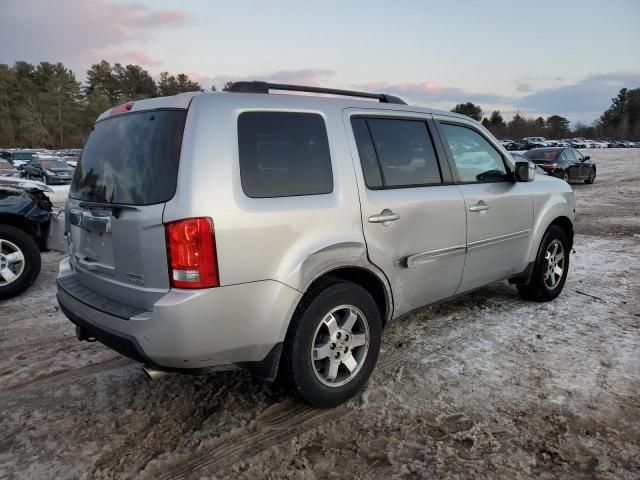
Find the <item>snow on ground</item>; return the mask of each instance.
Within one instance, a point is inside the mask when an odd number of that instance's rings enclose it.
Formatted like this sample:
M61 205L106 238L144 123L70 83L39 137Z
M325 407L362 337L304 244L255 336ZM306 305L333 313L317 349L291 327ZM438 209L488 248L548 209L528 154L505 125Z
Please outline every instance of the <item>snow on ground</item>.
M317 410L288 397L278 386L263 382L242 371L193 376L171 375L153 383L146 381L136 365L97 343L76 342L72 327L55 305L54 272L62 254L44 253L42 273L32 290L0 306L0 478L247 478L505 478L638 478L640 463L640 226L640 150L589 150L599 169L595 185L574 185L577 199L577 235L566 288L555 302L540 304L522 301L505 281L449 302L429 307L395 321L386 329L379 364L366 390L357 398L334 410Z

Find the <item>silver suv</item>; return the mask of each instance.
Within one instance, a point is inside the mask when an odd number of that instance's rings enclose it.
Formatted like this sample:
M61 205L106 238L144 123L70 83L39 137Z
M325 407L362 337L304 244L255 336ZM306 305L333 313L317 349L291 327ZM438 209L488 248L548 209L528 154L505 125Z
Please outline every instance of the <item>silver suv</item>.
M532 164L514 161L497 140L478 123L458 114L410 106L394 96L255 82L239 82L229 92L188 94L137 101L116 107L99 116L76 169L66 210L69 257L61 262L57 283L59 305L74 324L79 339L97 340L156 371L241 366L271 381L278 377L310 403L327 408L345 401L363 389L378 359L383 326L411 310L508 278L524 297L544 302L559 296L566 279L573 239L574 195L563 180L536 175ZM306 91L306 95L269 94L273 91Z

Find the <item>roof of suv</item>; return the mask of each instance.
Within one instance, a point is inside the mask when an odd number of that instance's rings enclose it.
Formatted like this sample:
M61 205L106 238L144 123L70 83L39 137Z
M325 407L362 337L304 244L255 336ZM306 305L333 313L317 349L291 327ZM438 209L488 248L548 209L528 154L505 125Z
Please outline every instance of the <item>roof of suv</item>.
M163 108L182 108L186 109L194 98L203 96L216 98L216 101L246 103L250 99L263 106L283 108L316 108L320 109L328 104L344 108L380 109L434 114L443 115L468 120L473 120L464 115L446 111L398 103L370 100L362 100L349 96L313 94L259 93L250 93L221 91L223 92L190 92L168 97L160 97L135 101L128 104L126 110L120 109L113 113L125 113L129 112ZM113 109L109 109L101 114L97 120L101 120L111 115Z

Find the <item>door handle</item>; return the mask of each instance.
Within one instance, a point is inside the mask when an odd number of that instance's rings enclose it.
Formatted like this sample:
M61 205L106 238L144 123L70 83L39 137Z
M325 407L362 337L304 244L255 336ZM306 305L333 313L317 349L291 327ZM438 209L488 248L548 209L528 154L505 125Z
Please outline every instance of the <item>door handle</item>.
M368 219L369 223L381 223L385 226L390 226L392 222L400 219L400 214L395 213L388 209L384 209L380 214L369 216Z
M490 206L485 203L481 200L476 204L472 206L469 207L469 211L472 212L478 212L482 213L490 209Z

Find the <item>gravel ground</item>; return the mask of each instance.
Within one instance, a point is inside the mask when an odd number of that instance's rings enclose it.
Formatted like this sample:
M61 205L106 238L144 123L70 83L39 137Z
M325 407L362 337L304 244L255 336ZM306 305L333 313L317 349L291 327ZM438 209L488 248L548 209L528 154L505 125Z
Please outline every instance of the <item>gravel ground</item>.
M599 169L595 185L574 185L577 199L577 234L568 281L561 297L548 304L524 302L505 281L467 296L398 319L386 329L378 367L366 390L359 397L334 410L317 410L291 398L276 385L262 382L242 371L193 376L171 375L153 383L145 380L137 365L96 343L76 342L71 325L60 312L55 302L54 277L61 254L44 253L42 275L25 295L0 304L0 478L143 478L239 478L310 479L333 478L640 478L640 150L589 150ZM56 191L56 200L62 201L65 193Z

